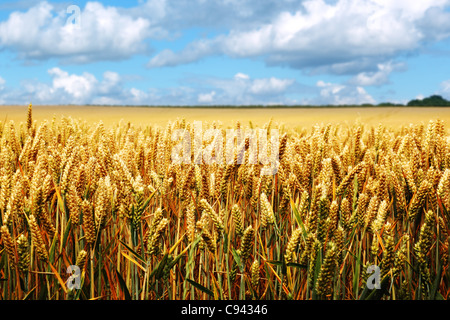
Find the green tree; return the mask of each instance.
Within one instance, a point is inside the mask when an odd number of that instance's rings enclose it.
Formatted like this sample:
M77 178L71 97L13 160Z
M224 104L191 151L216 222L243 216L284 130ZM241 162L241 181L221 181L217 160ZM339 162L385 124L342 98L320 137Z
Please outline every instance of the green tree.
M439 95L432 95L432 96L422 99L415 99L410 101L407 105L410 106L450 106L450 102Z

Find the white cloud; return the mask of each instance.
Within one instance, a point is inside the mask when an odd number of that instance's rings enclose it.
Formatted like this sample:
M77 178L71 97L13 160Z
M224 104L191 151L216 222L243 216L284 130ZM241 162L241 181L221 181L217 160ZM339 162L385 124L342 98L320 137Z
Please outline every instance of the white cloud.
M250 79L249 75L245 74L238 72L240 73L235 74L234 79L237 80L244 80L242 81L248 80Z
M415 99L422 100L426 97L422 94L418 94L415 98Z
M255 79L249 88L249 91L254 94L270 95L272 94L281 93L285 91L287 87L288 87L294 83L294 79L279 79L272 77L271 78Z
M61 59L65 63L88 63L93 61L126 59L138 54L147 54L150 50L148 40L175 39L187 28L198 27L228 27L240 25L248 28L273 15L283 7L293 8L293 3L289 0L270 0L257 6L251 1L224 1L182 0L175 2L163 0L148 0L130 8L122 8L96 2L87 1L81 12L81 28L67 23L72 14L66 12L67 7L60 3L32 2L25 6L8 6L12 9L27 9L23 11L13 11L6 20L0 22L0 49L6 48L18 54L18 58L42 60L53 58ZM198 59L198 50L204 50L202 54L215 54L208 51L209 43L204 48L200 39L192 50L186 47L181 63L188 63ZM171 65L171 50L164 50L162 55L152 60L151 66Z
M67 63L85 63L94 61L127 59L137 54L148 54L150 50L148 45L152 39L174 39L190 28L204 28L221 34L211 37L205 36L190 43L179 52L164 48L147 62L148 67L174 66L194 62L211 55L227 55L234 58L262 58L268 65L287 66L313 72L345 73L359 76L361 83L379 83L385 81L382 71L378 74L377 65L386 63L400 53L411 52L421 47L423 43L437 41L450 36L450 12L444 9L450 4L448 0L395 1L385 0L270 0L256 3L250 0L181 0L174 2L163 0L139 1L136 6L129 8L112 7L96 2L87 2L81 12L81 29L66 24L68 17L63 4L43 2L37 4L33 1L27 11L13 11L6 20L0 22L0 48L14 51L22 59L39 59L58 58Z
M103 75L103 80L98 89L100 93L105 94L120 90L122 85L122 80L119 74L115 72L110 71L106 71Z
M87 1L81 12L81 28L66 24L68 16L62 3L34 2L24 11L13 11L6 20L0 21L0 50L11 50L24 60L56 58L65 63L87 63L95 61L128 59L136 54L149 54L152 39L172 40L182 36L184 31L197 28L205 31L202 36L191 42L178 52L165 47L147 62L148 67L175 66L194 62L209 56L224 55L234 58L253 58L262 59L270 66L285 66L313 73L352 74L351 85L378 86L388 82L390 74L400 70L390 62L400 54L413 52L427 43L441 40L450 36L450 13L446 9L450 4L448 0L395 1L385 0L269 0L256 3L250 0L181 0L174 2L163 0L141 0L135 7L123 8Z
M53 85L51 89L57 91L55 90L61 89L71 97L73 98L75 103L79 103L86 102L92 95L97 86L98 82L96 78L91 74L86 72L81 75L77 75L73 74L71 75L67 72L55 67L49 70L48 73L52 76L53 80Z
M73 74L56 67L48 70L48 74L51 76L52 80L50 84L37 81L24 81L21 88L17 88L6 94L1 94L0 99L6 100L9 103L25 103L31 101L36 104L111 104L115 105L124 104L145 104L148 97L145 93L135 88L129 89L125 87L124 82L119 74L115 72L109 71L104 72L102 78L98 79L92 74L88 72L84 72L81 74Z
M216 92L214 91L209 92L211 93L202 93L198 94L198 102L201 103L212 103L214 101L214 97L216 94Z
M375 104L376 102L374 98L369 94L366 91L363 87L331 83L327 83L319 80L316 84L320 91L319 96L308 102L312 104L331 105L348 105L371 104Z
M339 0L331 2L323 0L309 0L301 2L301 6L295 11L280 11L268 21L262 22L256 27L231 29L228 34L222 34L210 39L204 39L191 42L181 51L164 50L153 57L148 63L149 67L173 66L196 61L208 56L225 54L231 57L248 58L264 58L267 64L310 70L319 70L326 72L355 74L365 72L376 72L377 65L385 63L400 53L411 52L421 47L425 42L448 36L450 32L450 22L440 27L433 25L433 34L427 32L430 27L424 21L429 20L428 13L432 10L438 10L444 19L448 15L442 13L444 6L448 5L448 1L442 0L411 1L363 0ZM375 83L384 81L381 74L375 76L382 79L360 79ZM374 78L368 74L362 74L361 77Z
M189 45L183 50L183 54L181 56L168 49L163 50L162 52L154 57L147 63L147 67L152 68L152 67L175 66L180 64L184 64L189 63L196 61L203 56L208 55L214 54L215 49L211 46L209 42L204 40L199 40L194 43Z
M361 86L320 81L312 88L298 83L294 80L274 77L260 78L253 78L249 75L239 72L228 78L206 77L202 76L186 79L177 87L139 89L131 86L126 79L118 73L113 71L105 71L100 78L88 72L74 73L56 67L47 70L52 80L48 83L37 81L24 81L20 88L8 88L8 90L1 90L7 83L0 76L0 103L9 104L22 104L31 102L35 104L90 104L113 105L195 105L199 104L214 105L247 105L298 104L341 105L371 103L375 105L375 99ZM450 81L442 83L442 89L450 91Z
M391 61L385 63L381 63L377 65L377 71L373 72L363 72L358 74L348 81L352 84L360 86L380 86L389 82L389 75L394 71L404 70L406 66L404 63L395 63Z
M140 6L127 10L137 16L142 16L166 30L176 31L197 27L210 29L224 29L228 28L245 29L253 27L269 21L281 11L286 10L290 11L298 9L299 2L291 0L268 0L257 2L250 0L179 0L175 1L159 0L147 0L142 2Z
M325 83L325 82L321 80L317 82L317 87L322 88L321 91L321 96L326 97L337 94L338 93L343 89L345 88L345 86L331 83Z
M131 95L129 103L140 104L142 104L149 103L148 98L149 100L149 94L146 93L141 90L135 88L131 88L130 91L130 95Z
M11 13L8 19L0 23L0 47L7 48L18 53L19 57L26 59L45 59L53 57L63 58L68 62L76 62L81 63L99 60L113 60L127 58L135 54L146 52L147 48L144 42L145 39L152 35L153 30L149 21L143 18L133 18L114 7L106 7L97 2L87 2L81 13L81 22L80 26L66 22L72 17L64 10L56 11L54 6L46 2L41 2L25 12L16 11Z
M231 78L217 78L213 77L201 79L194 79L202 86L206 86L213 89L207 93L201 92L198 96L198 102L207 103L228 104L240 104L244 105L255 104L261 104L266 105L272 103L282 103L281 101L288 103L290 102L287 96L294 91L294 87L296 83L294 79L280 79L275 77L265 78L258 78L252 79L249 75L239 72Z

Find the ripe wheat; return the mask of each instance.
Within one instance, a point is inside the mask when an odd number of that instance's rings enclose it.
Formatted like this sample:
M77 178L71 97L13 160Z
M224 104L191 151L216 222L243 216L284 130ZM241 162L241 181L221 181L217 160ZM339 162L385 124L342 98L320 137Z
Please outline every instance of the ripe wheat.
M254 147L250 134L228 151L225 139L199 139L195 134L194 125L182 119L168 121L166 127L139 127L123 121L109 127L100 122L94 126L69 118L38 123L33 119L31 105L24 124L9 121L0 125L0 211L2 220L0 247L0 299L125 299L343 299L445 299L449 298L450 139L442 121L436 120L422 126L388 127L382 125L371 127L358 123L353 124L317 125L311 128L288 128L269 120L264 127L269 135L272 129L280 129L279 149ZM178 129L189 135L192 150L200 150L186 155L190 163L172 163L172 152L179 142L172 136ZM68 292L64 286L65 269L70 265L77 265L82 270L81 289ZM383 290L372 292L366 286L369 265L380 267ZM254 160L274 158L278 151L274 174L264 175L269 165ZM204 129L227 130L218 122L204 124ZM202 152L211 151L212 162L202 164ZM252 129L253 125L236 122L237 129ZM233 161L226 163L226 152L234 156ZM269 154L257 154L265 149Z

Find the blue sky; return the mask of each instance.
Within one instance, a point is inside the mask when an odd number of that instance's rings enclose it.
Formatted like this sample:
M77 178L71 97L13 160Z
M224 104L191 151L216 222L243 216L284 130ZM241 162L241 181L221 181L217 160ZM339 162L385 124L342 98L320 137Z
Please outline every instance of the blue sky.
M0 104L86 104L167 105L334 104L338 105L387 102L406 103L412 99L438 94L450 100L450 0L306 0L239 0L219 0L60 1L0 1ZM78 10L66 12L72 6Z

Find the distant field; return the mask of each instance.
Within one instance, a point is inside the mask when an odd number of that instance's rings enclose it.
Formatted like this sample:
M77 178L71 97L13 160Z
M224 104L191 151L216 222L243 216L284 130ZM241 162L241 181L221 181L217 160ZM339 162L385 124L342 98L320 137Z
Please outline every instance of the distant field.
M248 121L259 125L265 123L271 118L276 122L282 123L288 126L305 126L309 127L314 124L343 122L352 123L359 121L367 125L377 124L381 122L387 125L399 125L413 123L422 123L426 124L429 120L440 119L447 125L450 121L450 108L430 107L425 108L417 107L343 107L327 108L323 107L313 108L265 108L261 109L249 108L236 109L232 108L171 108L149 107L125 107L119 106L115 107L97 106L33 106L33 119L39 121L46 119L51 120L55 115L57 120L63 115L93 123L101 120L107 125L114 124L122 119L137 124L148 125L148 124L165 126L168 120L175 120L179 118L184 118L188 121L206 121L210 122L220 120L224 125L233 124L238 120L244 124ZM27 105L22 106L0 106L0 121L10 120L19 121L26 121Z

